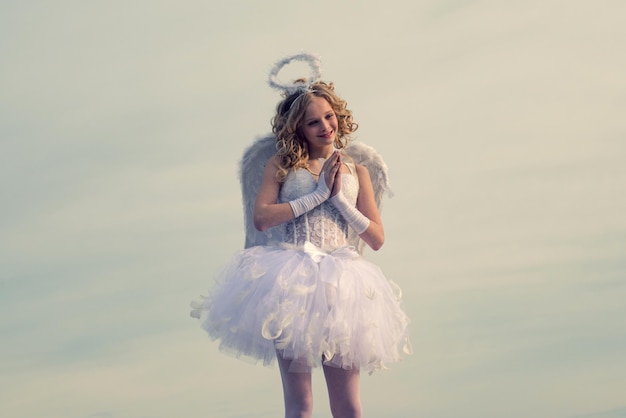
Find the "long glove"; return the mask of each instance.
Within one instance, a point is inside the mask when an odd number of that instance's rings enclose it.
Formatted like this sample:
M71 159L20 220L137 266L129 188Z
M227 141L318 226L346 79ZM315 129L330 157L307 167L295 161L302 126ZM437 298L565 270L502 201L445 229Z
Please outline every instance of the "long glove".
M341 191L338 193L329 199L329 200L338 210L351 227L353 228L358 235L362 234L369 227L370 219L363 215L359 210L352 206Z
M324 178L324 172L322 172L319 177L316 189L312 192L294 200L288 202L291 207L295 217L297 217L313 209L329 198L330 192Z

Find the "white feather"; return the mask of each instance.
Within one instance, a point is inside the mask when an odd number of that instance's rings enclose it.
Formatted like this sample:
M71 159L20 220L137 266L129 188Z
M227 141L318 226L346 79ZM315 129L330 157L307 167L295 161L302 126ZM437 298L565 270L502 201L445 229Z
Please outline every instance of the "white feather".
M265 166L267 162L276 152L276 141L274 135L268 135L257 139L245 150L240 162L239 171L239 178L241 186L244 215L245 239L245 248L257 245L266 245L274 233L278 232L280 228L272 228L264 232L258 231L255 227L253 221L253 210L256 197L261 186Z

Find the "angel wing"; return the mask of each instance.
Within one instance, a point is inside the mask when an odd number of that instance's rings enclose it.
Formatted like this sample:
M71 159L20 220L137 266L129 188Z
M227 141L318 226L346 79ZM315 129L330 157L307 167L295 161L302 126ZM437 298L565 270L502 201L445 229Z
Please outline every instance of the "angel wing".
M386 194L391 198L393 194L390 185L387 166L380 154L372 147L356 141L353 141L346 147L344 151L355 163L363 166L368 170L374 191L374 195L377 207L381 212L383 198ZM349 243L355 247L359 253L363 253L364 243L354 231L350 227L348 238Z
M261 186L265 165L269 158L273 156L276 151L274 135L269 135L258 138L249 146L245 150L239 165L239 178L241 186L244 218L245 238L245 249L257 245L265 245L279 230L276 228L271 228L264 232L259 231L254 227L253 218L253 209L256 196Z

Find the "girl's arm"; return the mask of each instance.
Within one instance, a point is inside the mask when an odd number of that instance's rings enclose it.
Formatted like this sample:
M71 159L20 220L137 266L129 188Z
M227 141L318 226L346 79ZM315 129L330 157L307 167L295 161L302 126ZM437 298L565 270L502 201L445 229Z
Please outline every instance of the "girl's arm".
M377 250L381 248L384 242L384 230L381 217L375 201L374 192L370 176L368 171L364 166L356 165L356 169L359 181L359 191L356 204L356 208L365 216L370 220L369 226L360 236L373 250Z
M311 210L329 198L334 185L336 174L339 170L340 166L339 156L336 152L324 163L316 189L310 193L288 202L278 203L278 199L281 185L276 178L277 168L277 162L274 156L266 163L262 183L256 198L253 210L254 227L261 231L283 223Z
M276 178L277 168L275 157L271 157L266 164L261 186L256 198L253 210L253 219L255 228L260 231L264 231L272 227L280 224L294 218L294 214L288 202L281 203L277 203L280 190L280 184Z

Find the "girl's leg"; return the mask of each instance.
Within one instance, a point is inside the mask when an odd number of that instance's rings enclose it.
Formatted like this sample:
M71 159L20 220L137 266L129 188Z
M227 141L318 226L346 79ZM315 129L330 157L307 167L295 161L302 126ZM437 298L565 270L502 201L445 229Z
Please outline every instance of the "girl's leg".
M359 369L355 368L349 370L327 366L323 366L328 390L331 411L333 418L361 418L362 414L360 398Z
M283 387L285 411L285 418L310 418L312 414L313 401L311 377L311 372L289 372L289 368L291 364L292 360L283 359L277 351L277 358L280 370Z

